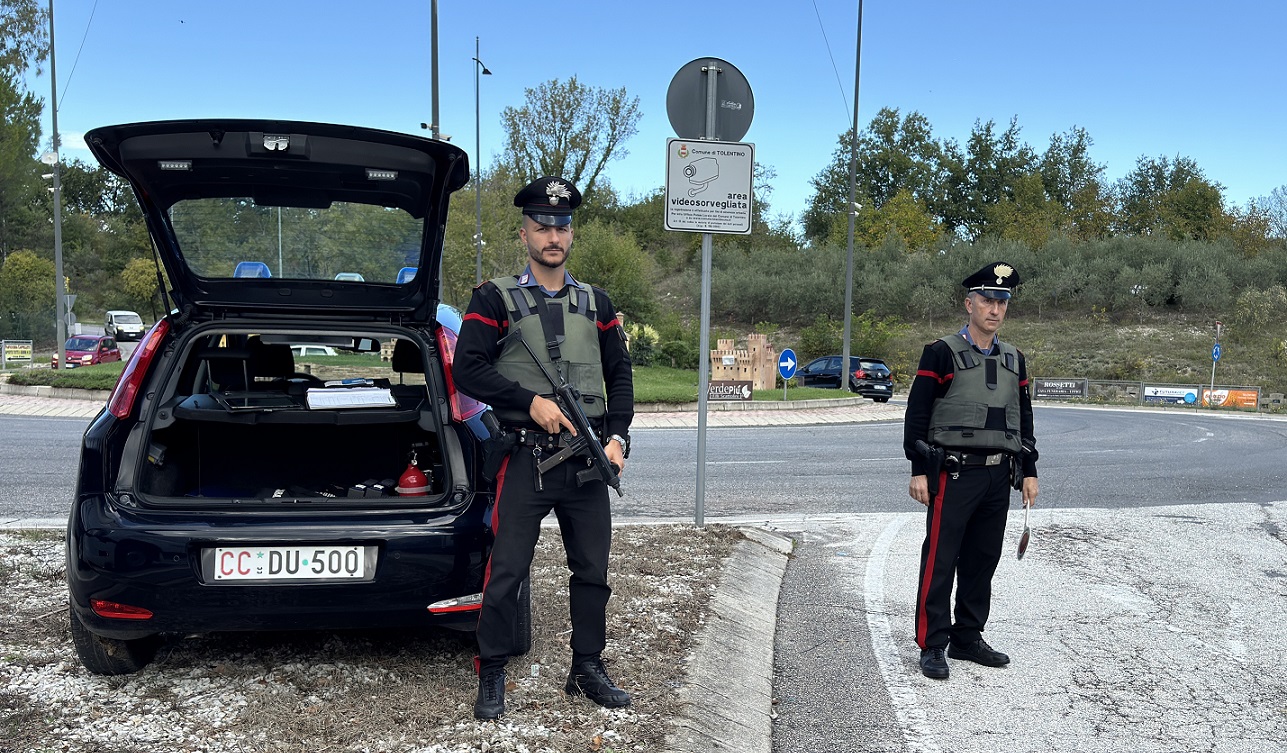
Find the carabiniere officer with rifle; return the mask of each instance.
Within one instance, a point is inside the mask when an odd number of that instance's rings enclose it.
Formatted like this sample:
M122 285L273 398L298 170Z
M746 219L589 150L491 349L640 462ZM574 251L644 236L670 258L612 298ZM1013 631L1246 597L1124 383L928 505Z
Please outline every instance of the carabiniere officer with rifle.
M912 465L909 496L927 507L926 537L922 547L915 617L915 638L921 650L920 669L927 678L946 679L949 675L947 656L997 668L1009 664L1009 656L992 648L982 637L990 609L991 582L1000 559L1011 488L1020 489L1024 506L1034 505L1038 492L1033 416L1024 355L997 336L1020 276L1009 264L996 261L963 280L968 324L959 331L925 346L910 392L905 417L904 450ZM954 579L956 583L956 602L953 614L951 600Z
M475 289L462 324L454 360L455 383L465 393L491 406L499 425L486 449L485 474L495 479L494 539L477 630L479 649L479 687L474 712L477 719L497 719L503 712L507 660L520 652L515 645L519 588L529 571L542 520L552 509L558 520L569 566L572 666L564 689L571 695L583 694L604 708L629 706L630 696L612 682L600 657L606 642L606 605L611 592L607 579L611 532L608 485L618 483L612 471L600 468L605 458L620 473L629 451L628 431L633 417L633 384L626 338L606 291L575 280L564 268L573 238L572 213L582 201L578 189L562 178L542 177L522 189L513 200L523 213L519 235L530 260L522 274L485 281ZM576 429L578 407L597 436L587 437ZM603 444L601 453L586 445L586 440ZM566 385L560 390L550 383L551 376Z

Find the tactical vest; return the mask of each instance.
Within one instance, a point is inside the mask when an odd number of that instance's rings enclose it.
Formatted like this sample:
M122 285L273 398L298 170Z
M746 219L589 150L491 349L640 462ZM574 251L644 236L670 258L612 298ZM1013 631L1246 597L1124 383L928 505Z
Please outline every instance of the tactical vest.
M578 283L569 290L566 296L548 297L537 287L520 287L512 276L490 280L501 293L507 309L510 333L519 332L544 367L557 378L561 378L580 393L582 411L592 420L604 416L606 405L594 293L589 285ZM553 388L517 337L504 344L495 366L503 376L545 397L553 399ZM495 409L500 423L513 425L530 421L530 414L525 410Z
M955 370L947 394L935 402L931 416L928 439L932 443L949 449L1003 451L1018 454L1021 450L1019 363L1018 350L1000 340L990 356L981 355L960 333L941 338L952 351ZM987 424L990 412L994 417L1004 414L1004 428L995 417L991 427Z

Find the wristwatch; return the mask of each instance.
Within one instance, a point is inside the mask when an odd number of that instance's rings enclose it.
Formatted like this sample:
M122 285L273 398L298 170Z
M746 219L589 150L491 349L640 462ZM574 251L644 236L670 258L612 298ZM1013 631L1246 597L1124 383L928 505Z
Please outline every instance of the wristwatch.
M630 446L628 437L624 437L618 434L613 434L608 437L608 442L615 440L622 446L623 458L628 458L630 453Z

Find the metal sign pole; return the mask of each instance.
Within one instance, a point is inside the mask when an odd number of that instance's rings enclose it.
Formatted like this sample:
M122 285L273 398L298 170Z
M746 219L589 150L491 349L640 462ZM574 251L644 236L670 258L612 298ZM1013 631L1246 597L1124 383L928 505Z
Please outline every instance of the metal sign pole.
M1215 346L1213 350L1211 380L1210 391L1208 397L1208 406L1214 408L1216 407L1214 400L1215 396L1215 374L1216 368L1219 358L1219 346L1222 323L1218 321L1216 323L1216 333Z
M699 527L704 527L704 503L706 436L710 365L709 339L712 253L712 234L706 231L702 235L702 270L699 354L698 430L695 514L695 524ZM706 78L706 106L705 139L716 139L717 91L717 78L719 70L715 61L710 61L705 68Z

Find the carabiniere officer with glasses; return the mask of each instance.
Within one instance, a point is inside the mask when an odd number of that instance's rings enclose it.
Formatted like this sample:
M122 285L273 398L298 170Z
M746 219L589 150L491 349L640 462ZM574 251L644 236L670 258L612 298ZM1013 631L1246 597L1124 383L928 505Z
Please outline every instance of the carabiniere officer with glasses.
M1000 558L1012 486L1021 490L1024 506L1034 505L1038 494L1033 416L1024 354L997 336L1020 275L1008 264L996 261L963 280L968 323L960 331L925 346L909 395L905 419L904 450L913 467L908 494L927 508L926 537L922 547L915 617L915 638L921 650L920 667L926 678L948 679L948 657L997 668L1009 664L1009 656L992 648L982 636L990 611L991 582ZM951 599L954 580L957 587L954 613Z

